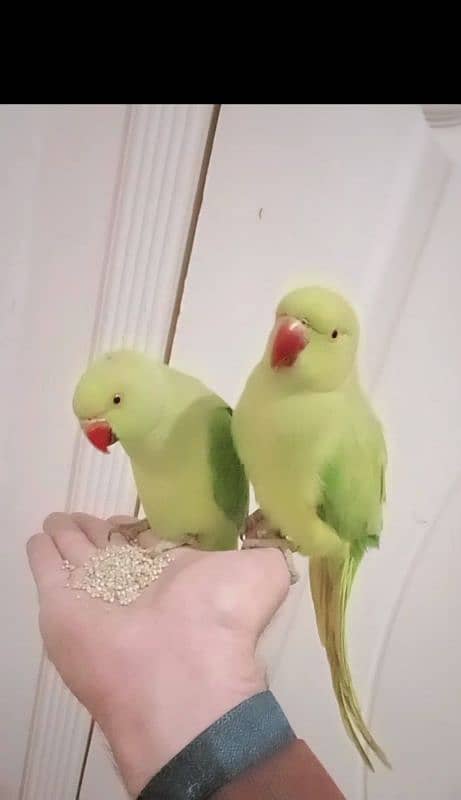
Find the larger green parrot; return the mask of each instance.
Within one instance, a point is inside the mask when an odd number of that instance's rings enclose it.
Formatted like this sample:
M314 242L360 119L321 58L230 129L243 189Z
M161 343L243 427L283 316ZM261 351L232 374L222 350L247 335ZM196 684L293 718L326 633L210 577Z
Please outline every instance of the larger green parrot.
M275 324L262 359L251 374L234 413L232 427L236 446L267 522L267 528L281 532L291 547L310 558L310 582L319 635L328 657L334 690L345 727L367 765L374 768L366 750L366 744L388 766L388 761L364 723L351 678L346 649L346 610L354 576L367 548L378 546L382 522L382 505L385 497L386 448L381 426L359 384L356 362L359 328L357 317L350 305L335 292L319 287L297 289L286 296L277 308Z
M147 517L147 524L130 526L135 535L149 526L165 540L173 543L194 542L199 548L217 550L234 549L248 509L248 486L243 467L234 449L231 432L231 410L221 399L195 378L175 370L139 352L124 350L106 354L92 364L81 378L74 392L73 408L89 440L100 450L107 452L110 445L119 441L130 458L137 490Z

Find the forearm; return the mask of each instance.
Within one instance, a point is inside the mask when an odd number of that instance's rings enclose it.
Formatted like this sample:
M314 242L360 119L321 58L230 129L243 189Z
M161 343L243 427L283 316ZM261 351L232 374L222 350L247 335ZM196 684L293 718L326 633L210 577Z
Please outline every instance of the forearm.
M343 795L316 757L303 741L296 739L270 757L261 761L213 794L210 800L255 800L255 798L271 798L271 800L324 800L345 800Z

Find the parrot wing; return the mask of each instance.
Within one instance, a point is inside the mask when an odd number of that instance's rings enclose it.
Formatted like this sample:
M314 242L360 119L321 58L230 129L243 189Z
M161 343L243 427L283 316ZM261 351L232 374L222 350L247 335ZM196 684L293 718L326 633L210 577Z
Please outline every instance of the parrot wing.
M386 498L385 476L387 463L386 446L380 423L374 418L370 424L361 427L360 435L353 425L347 430L341 443L336 452L324 469L321 476L322 496L318 512L320 517L333 528L341 539L351 542L352 547L363 553L368 547L378 547L382 524L382 506Z
M240 529L248 513L249 497L248 483L243 466L237 454L232 437L231 425L232 409L225 406L219 406L212 411L209 429L209 463L212 475L213 494L216 503L228 519Z

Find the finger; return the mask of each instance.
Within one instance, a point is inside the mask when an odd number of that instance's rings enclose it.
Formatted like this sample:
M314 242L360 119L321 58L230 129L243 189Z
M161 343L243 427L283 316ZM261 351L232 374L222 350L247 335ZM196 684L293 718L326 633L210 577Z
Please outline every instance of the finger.
M74 565L81 565L87 561L96 551L96 549L79 526L72 518L69 514L56 512L47 517L44 523L44 530L46 534L50 535L54 542L62 557Z
M239 593L240 602L244 604L249 620L252 620L259 634L264 629L285 600L290 587L290 577L286 560L282 552L276 548L268 548L266 549L242 550L238 553L242 559L241 573L242 577Z
M63 561L51 537L44 533L40 533L33 536L28 540L26 548L29 562L35 582L40 592L50 587L63 586L67 580L66 573L63 569Z
M108 537L111 526L111 524L109 520L100 519L84 513L72 513L72 518L80 528L92 544L99 548L103 548L107 546L108 542Z

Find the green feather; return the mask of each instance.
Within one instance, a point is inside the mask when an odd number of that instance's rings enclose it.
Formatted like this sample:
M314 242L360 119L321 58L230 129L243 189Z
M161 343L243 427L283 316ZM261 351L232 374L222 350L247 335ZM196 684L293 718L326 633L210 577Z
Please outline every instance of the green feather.
M226 516L240 530L248 513L249 496L248 491L248 484L243 466L236 452L233 441L231 427L232 410L228 407L218 407L213 412L210 419L209 436L209 463L212 475L213 494L216 503Z

